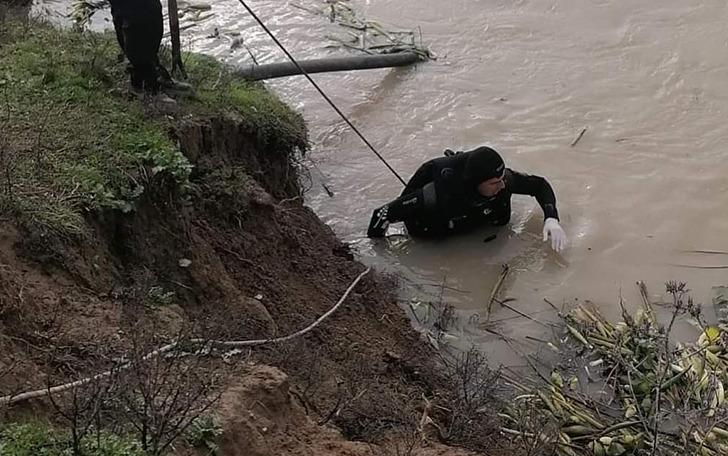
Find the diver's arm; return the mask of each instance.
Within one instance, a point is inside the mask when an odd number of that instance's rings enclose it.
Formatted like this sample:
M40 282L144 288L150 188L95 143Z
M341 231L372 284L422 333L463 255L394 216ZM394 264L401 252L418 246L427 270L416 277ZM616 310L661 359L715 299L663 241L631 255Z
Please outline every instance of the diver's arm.
M559 221L558 211L556 205L556 198L553 189L546 179L540 176L530 175L518 172L508 169L505 176L506 182L506 187L511 193L529 195L535 197L542 209L544 214L544 219L554 218Z
M431 160L420 166L416 171L412 177L411 177L401 195L405 195L422 188L427 184L434 181L434 166Z

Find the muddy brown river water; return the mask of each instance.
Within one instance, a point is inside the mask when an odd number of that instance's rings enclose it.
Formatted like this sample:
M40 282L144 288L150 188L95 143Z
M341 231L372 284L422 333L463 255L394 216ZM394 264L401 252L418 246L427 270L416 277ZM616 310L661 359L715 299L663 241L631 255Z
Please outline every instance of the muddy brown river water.
M511 168L547 177L556 190L559 209L572 246L560 257L541 243L542 213L533 199L515 196L513 218L493 242L483 243L488 230L441 242L424 242L396 236L375 244L364 236L371 210L399 193L402 187L300 76L270 83L282 97L302 112L309 124L314 146L309 156L319 167L311 170L313 182L306 201L341 237L359 250L364 260L404 275L421 300L440 300L439 283L447 283L441 298L458 308L459 321L451 331L456 344L478 343L496 362L510 363L513 353L494 336L481 333L472 322L487 300L503 262L513 267L502 294L515 299L509 304L542 320L554 320L542 298L558 303L590 299L607 315L617 315L620 293L630 306L640 300L634 281L645 280L655 300L661 298L665 280L687 281L697 301L709 303L712 286L728 283L728 269L696 269L683 266L728 266L728 255L689 253L695 249L728 250L728 121L728 5L720 0L488 0L351 0L351 5L366 17L406 28L421 27L424 41L440 58L411 68L313 76L406 179L422 161L440 155L446 147L464 149L487 143L501 152ZM235 0L212 1L213 17L184 32L186 46L240 64L252 63L247 49L231 45L238 31L260 63L285 59ZM281 0L250 0L250 4L298 58L339 55L325 36L342 32L339 27ZM525 336L546 337L543 327L496 305L493 319L507 319L498 325L499 331L522 342ZM37 3L36 8L62 9L63 3ZM336 195L330 198L318 184L323 179ZM569 146L585 127L587 131L574 147ZM315 0L300 1L305 5L321 4ZM418 318L427 318L420 305Z

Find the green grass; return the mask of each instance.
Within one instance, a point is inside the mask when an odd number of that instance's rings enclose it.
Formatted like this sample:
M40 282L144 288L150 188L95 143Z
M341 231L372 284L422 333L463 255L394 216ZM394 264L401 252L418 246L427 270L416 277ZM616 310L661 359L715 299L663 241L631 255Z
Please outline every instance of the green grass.
M119 50L113 34L96 34L57 29L40 23L32 23L28 26L13 22L0 23L0 211L13 214L23 227L67 238L82 237L86 230L85 217L90 212L108 210L133 211L141 195L155 185L173 186L179 196L189 190L192 166L169 135L177 120L154 111L140 101L127 96L127 75L116 59ZM177 118L194 119L228 116L236 118L264 151L288 154L306 147L306 131L302 118L259 84L236 80L213 59L196 55L186 55L187 69L198 93L195 99L181 100Z
M69 434L52 429L46 425L38 423L30 424L12 424L0 430L0 456L73 456L73 450ZM82 439L81 444L82 453L87 456L143 456L143 452L137 443L131 440L122 438L103 431L100 435L92 433Z
M196 87L200 105L213 112L225 111L235 113L238 121L253 135L257 138L258 146L271 151L286 152L295 149L305 150L308 146L306 140L307 131L302 117L281 101L261 83L242 80L235 78L212 57L196 54L187 54L184 59L192 83Z

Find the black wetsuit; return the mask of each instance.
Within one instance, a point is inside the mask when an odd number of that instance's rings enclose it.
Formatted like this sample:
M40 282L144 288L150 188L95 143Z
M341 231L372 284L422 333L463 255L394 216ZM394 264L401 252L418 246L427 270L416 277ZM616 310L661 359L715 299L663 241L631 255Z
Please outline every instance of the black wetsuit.
M159 74L158 53L164 30L161 4L159 0L111 0L111 12L118 42L129 61L129 71L133 88L151 93L157 93L159 89L158 78Z
M507 224L511 215L511 194L523 194L535 197L543 210L545 218L558 218L555 195L549 183L542 177L524 174L506 168L504 172L505 188L491 198L480 195L477 190L477 185L467 184L463 176L467 159L471 151L431 160L420 166L408 183L398 199L374 211L369 232L370 237L374 237L372 228L376 222L378 216L383 216L388 223L403 221L410 235L416 236L441 237L451 234L467 231L479 226L498 226Z

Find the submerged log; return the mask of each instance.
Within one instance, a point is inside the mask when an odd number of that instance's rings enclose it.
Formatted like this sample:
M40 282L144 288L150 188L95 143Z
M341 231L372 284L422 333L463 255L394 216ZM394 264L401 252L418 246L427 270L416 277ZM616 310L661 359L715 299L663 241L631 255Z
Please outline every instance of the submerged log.
M329 72L359 70L381 68L405 66L424 60L419 54L412 52L402 52L391 54L358 56L300 61L299 65L309 74ZM235 69L234 73L241 78L252 80L262 80L302 74L292 62L255 65Z

